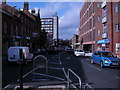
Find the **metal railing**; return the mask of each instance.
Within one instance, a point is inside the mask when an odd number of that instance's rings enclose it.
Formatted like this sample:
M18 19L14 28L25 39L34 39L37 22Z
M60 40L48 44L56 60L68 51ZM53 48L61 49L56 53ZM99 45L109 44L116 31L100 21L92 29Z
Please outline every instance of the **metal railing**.
M70 81L71 83L70 76L70 71L76 78L77 76L77 78L79 81L79 88L83 87L82 86L81 78L73 71L70 69L68 69L68 73L67 82L67 87L69 90L70 86Z
M89 89L90 90L94 90L93 87L92 88L89 84L85 84L83 88L85 90Z

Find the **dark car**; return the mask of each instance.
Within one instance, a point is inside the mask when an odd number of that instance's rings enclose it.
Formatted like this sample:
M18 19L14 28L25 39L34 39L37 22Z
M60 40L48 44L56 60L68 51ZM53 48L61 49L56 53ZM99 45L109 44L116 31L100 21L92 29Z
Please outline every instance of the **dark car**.
M66 52L70 54L74 54L74 50L72 48L68 48L67 47Z
M38 55L42 53L42 50L40 49L36 49L33 51L33 55Z

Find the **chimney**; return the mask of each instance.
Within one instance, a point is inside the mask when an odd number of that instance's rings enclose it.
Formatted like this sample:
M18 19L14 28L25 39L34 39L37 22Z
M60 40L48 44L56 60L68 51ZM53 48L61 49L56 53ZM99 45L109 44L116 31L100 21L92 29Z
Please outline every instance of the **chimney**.
M32 14L35 14L35 9L32 9L31 13L32 11Z
M24 10L22 11L28 11L28 6L29 6L28 2L24 2Z
M6 4L6 0L2 0L2 4Z

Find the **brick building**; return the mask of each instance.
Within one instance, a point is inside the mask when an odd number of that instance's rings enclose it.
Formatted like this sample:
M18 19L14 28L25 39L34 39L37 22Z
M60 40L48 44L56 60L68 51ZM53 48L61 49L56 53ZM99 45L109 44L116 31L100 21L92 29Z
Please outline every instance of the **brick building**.
M80 47L78 48L83 48L84 50L88 50L95 51L99 49L101 50L105 50L110 51L114 53L120 52L120 2L106 2L106 0L102 1L104 2L85 2L80 12L80 20L79 35L79 39Z
M4 2L3 1L1 5L0 3L0 11L2 14L2 52L3 50L2 54L5 55L7 55L7 51L10 46L27 46L31 48L32 49L39 47L39 43L38 38L39 40L39 34L41 30L40 25L40 18L39 13L38 11L38 15L34 15L34 14L29 12L28 9L29 11L29 6L28 2L25 2L24 4L24 8L23 10L19 10L14 7L7 5L5 1Z

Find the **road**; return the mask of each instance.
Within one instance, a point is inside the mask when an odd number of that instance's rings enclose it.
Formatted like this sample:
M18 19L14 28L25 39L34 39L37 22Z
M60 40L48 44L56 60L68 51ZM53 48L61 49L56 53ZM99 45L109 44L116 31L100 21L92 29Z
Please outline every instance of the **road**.
M92 64L90 63L90 59L88 58L79 57L75 57L74 55L66 53L65 51L62 52L54 54L45 54L45 55L48 60L48 74L51 75L65 79L66 79L67 75L67 70L70 69L74 71L81 79L82 83L90 83L90 85L94 88L120 88L119 84L120 82L120 69L118 68L111 68L105 67L107 68L102 68L98 65L96 64ZM8 65L7 63L7 59L5 58L3 58L3 67L2 65L3 73L3 87L9 84L14 82L19 79L19 65L14 64ZM29 63L25 66L23 66L23 75L24 75L29 72L32 68L33 62ZM78 80L74 78L75 83ZM71 78L73 78L72 76Z

